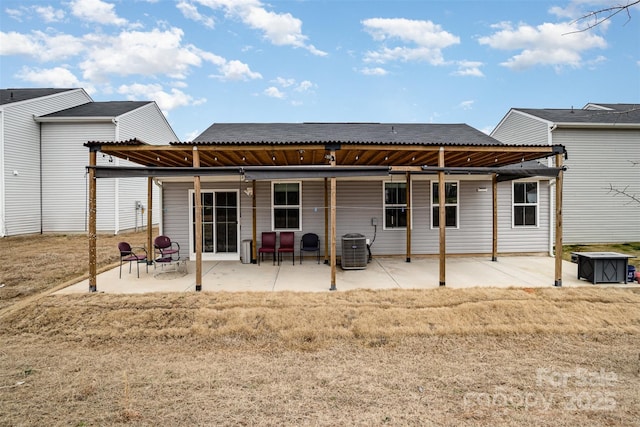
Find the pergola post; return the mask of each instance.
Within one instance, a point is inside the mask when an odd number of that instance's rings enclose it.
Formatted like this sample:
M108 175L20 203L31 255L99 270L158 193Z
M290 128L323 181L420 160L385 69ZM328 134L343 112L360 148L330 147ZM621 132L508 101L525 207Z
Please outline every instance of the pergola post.
M147 265L151 265L153 262L153 234L152 225L153 217L152 213L153 211L153 178L148 176L147 181L147 248L148 252L147 259Z
M337 192L336 183L336 177L331 177L330 180L330 212L331 240L330 262L331 270L331 283L330 290L333 291L337 290L336 283L336 190ZM335 158L336 154L335 150L330 150L331 160L331 166L335 166L336 164Z
M497 261L498 233L498 204L497 193L498 189L497 182L497 174L493 173L492 176L492 261Z
M90 154L89 165L92 166L89 170L89 224L88 228L89 250L89 292L97 292L97 251L97 199L97 189L95 171L94 167L96 166L97 160L97 154L95 150L90 150Z
M446 221L445 198L445 174L443 170L438 172L438 192L439 214L439 286L446 286ZM445 158L444 147L440 147L439 154L439 168L445 168Z
M563 244L563 221L562 217L563 191L563 154L556 154L555 159L556 167L560 168L556 181L555 202L556 206L555 215L555 277L554 286L558 287L562 287L562 266Z
M407 204L406 213L406 262L411 262L411 172L407 171L406 174L406 206Z
M251 263L256 264L257 262L257 204L256 197L257 199L256 190L256 182L254 179L252 182L252 248Z
M202 287L202 213L201 190L201 179L199 175L194 175L195 219L195 232L196 254L196 266L195 291L201 291ZM200 168L200 158L197 146L193 146L193 168Z
M329 191L328 178L325 177L324 180L324 243L324 264L329 264L329 203Z

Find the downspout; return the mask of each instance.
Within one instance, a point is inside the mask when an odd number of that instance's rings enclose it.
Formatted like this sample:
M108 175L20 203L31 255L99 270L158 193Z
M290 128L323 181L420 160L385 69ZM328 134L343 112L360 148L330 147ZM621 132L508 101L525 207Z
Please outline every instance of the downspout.
M163 185L161 181L154 177L153 181L158 188L158 198L157 203L159 215L158 226L158 235L163 235L164 212L163 203Z
M42 174L43 169L43 165L42 156L43 158L42 150L43 152L42 145L42 123L36 122L39 128L38 132L39 136L39 189L40 211L40 234L43 234L43 172ZM33 115L34 120L35 122L35 115Z
M119 188L120 178L116 178L114 184L114 210L115 208L114 217L114 235L118 235L120 227L119 214ZM113 117L112 122L115 126L114 140L119 142L119 127L118 123L117 118ZM116 166L119 166L119 159L115 158ZM135 213L137 219L137 210Z

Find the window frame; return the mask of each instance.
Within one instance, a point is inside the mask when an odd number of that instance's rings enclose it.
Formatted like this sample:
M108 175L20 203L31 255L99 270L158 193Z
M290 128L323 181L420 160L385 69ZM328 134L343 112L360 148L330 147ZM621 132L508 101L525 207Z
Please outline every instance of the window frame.
M407 226L398 227L400 226L387 226L386 219L386 211L387 207L405 207L405 212L409 205L413 205L412 201L413 199L413 181L410 182L410 199L407 203L403 204L391 204L387 205L386 200L386 188L387 184L405 184L405 192L406 190L406 180L401 181L392 181L382 181L382 220L383 230L405 230L406 232ZM410 214L410 229L413 229L413 209L411 209Z
M512 182L511 190L512 188L512 212L511 216L512 222L512 228L539 228L540 224L539 212L540 210L540 180L516 180ZM516 193L515 186L518 184L536 184L536 199L535 203L527 202L525 197L525 202L516 202ZM535 224L524 224L520 225L516 224L516 207L529 207L534 205L535 209ZM525 196L526 194L526 187L525 188Z
M276 181L271 181L271 190L270 194L271 202L271 231L302 231L302 180L278 180ZM277 184L298 184L298 205L275 205L275 196L274 192ZM276 228L275 219L275 208L290 208L288 209L297 208L298 210L298 228Z
M460 180L445 180L445 186L448 184L455 184L457 189L456 194L456 203L447 203L445 198L445 209L447 207L456 206L456 226L447 226L444 228L451 229L460 229ZM434 207L439 207L439 202L438 204L434 203L434 195L435 193L433 187L439 185L439 180L430 180L430 192L429 196L430 202L430 229L439 229L439 225L433 225L436 218L433 213ZM437 218L439 219L439 215Z

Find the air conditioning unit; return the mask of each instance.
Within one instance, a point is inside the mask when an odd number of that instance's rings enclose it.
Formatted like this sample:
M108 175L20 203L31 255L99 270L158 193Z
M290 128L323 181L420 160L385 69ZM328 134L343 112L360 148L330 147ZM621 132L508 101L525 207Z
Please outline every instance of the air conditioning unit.
M367 265L367 254L366 239L363 235L355 233L342 235L342 246L341 267L346 270L351 269L365 269Z

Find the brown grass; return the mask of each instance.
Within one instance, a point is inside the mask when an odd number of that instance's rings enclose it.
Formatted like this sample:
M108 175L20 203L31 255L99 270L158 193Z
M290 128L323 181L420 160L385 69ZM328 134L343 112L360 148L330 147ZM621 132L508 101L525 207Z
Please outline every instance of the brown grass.
M26 298L51 289L71 279L76 279L88 274L88 237L84 234L71 234L67 235L33 235L9 237L0 239L0 258L3 262L0 271L0 285L5 284L0 290L0 310ZM146 231L128 232L117 235L98 235L96 255L98 267L105 267L117 261L118 257L117 244L121 241L128 241L134 246L145 246L146 236Z
M19 308L0 311L0 425L130 425L134 426L179 425L531 425L565 426L584 425L637 426L640 412L640 288L587 286L583 288L386 290L328 293L187 293L132 295L85 294L48 296L29 300L11 299Z

